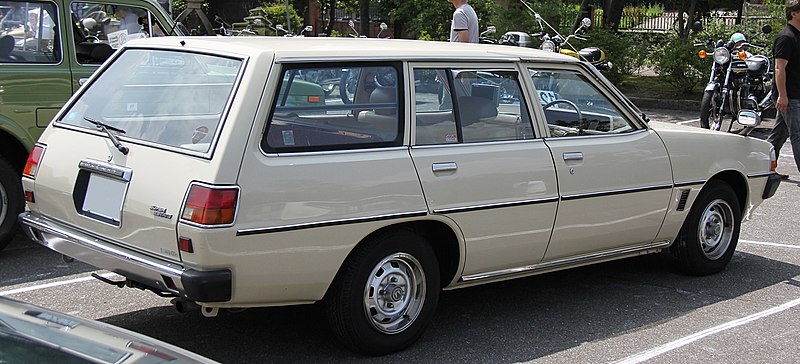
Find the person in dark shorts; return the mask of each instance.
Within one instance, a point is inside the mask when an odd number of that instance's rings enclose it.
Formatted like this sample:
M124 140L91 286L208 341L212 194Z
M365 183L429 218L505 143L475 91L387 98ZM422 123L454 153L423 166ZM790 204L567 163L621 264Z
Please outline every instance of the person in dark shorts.
M787 26L776 37L773 47L773 53L775 60L775 78L773 86L773 96L777 95L776 104L777 114L776 123L767 140L773 145L775 151L777 155L788 137L792 148L796 166L800 172L800 0L787 0L785 4L785 10L787 21ZM780 174L784 178L788 178L788 175Z

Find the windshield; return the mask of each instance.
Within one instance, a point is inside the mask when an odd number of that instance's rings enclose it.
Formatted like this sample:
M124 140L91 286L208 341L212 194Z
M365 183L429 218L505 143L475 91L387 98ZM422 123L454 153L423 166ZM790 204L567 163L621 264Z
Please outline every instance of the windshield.
M120 139L136 139L183 150L208 153L221 126L223 117L233 93L235 82L242 68L243 60L195 53L155 50L128 49L116 59L112 65L96 79L74 104L58 120L62 123L97 130L97 126L86 119L102 122L115 132Z

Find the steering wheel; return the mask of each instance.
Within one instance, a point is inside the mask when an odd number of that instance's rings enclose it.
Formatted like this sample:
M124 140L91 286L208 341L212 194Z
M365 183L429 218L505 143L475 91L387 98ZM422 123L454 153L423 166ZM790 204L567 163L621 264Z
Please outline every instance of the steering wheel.
M564 99L557 99L542 106L543 110L545 110L557 104L566 104L573 108L576 112L578 121L578 125L579 135L583 133L582 120L582 114L579 108L574 102Z

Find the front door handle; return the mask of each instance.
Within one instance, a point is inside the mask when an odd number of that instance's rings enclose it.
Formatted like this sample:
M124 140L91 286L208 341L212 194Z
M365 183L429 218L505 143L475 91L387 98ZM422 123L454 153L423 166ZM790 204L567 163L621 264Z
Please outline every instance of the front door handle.
M571 152L567 153L563 153L563 160L568 161L576 161L583 160L583 154L580 152Z
M449 172L456 171L458 167L456 163L454 162L445 162L443 163L433 163L432 167L432 171L435 173L442 172Z

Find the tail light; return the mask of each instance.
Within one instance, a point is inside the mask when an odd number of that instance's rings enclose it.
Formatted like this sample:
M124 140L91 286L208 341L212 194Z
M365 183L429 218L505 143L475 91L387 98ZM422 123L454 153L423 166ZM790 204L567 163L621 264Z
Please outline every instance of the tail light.
M202 225L229 225L233 223L237 206L239 188L235 186L215 186L196 184L190 186L181 216L182 220Z
M42 159L45 148L43 145L35 145L28 158L25 166L23 171L23 175L30 178L35 179L37 171Z

